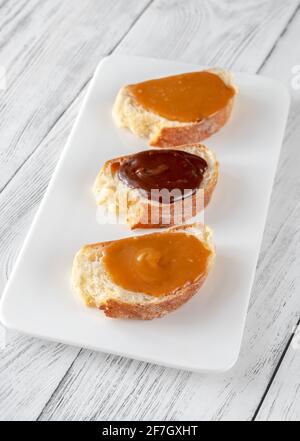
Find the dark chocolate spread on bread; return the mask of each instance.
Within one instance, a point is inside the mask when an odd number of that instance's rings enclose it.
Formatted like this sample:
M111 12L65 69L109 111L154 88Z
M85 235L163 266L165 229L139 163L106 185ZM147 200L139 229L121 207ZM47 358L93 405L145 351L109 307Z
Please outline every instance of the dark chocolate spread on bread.
M163 203L171 203L179 199L191 196L201 185L207 166L207 162L202 158L196 155L181 150L166 149L162 150L149 150L138 153L125 160L121 165L118 171L119 179L129 187L141 191L147 197ZM162 192L163 189L169 190L166 193ZM167 193L172 191L171 196Z

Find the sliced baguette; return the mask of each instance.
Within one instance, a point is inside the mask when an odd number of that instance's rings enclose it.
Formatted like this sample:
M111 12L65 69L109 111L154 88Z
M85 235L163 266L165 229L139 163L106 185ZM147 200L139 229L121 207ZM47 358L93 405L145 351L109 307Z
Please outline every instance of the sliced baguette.
M161 116L146 109L138 103L137 103L128 86L124 86L119 92L116 98L113 109L113 118L118 126L128 128L135 134L148 139L150 145L157 147L166 147L197 143L201 142L223 127L230 117L234 101L234 98L238 91L237 87L234 83L230 72L222 69L215 68L205 70L211 72L219 76L226 85L232 87L236 94L229 100L227 105L209 117L197 122L191 122L189 123L169 120Z
M212 242L212 232L210 228L199 223L189 225L179 226L158 233L164 235L166 231L174 233L181 232L193 235L201 241L211 252L208 258L205 272L192 282L188 283L165 295L160 297L156 297L140 292L132 292L114 284L106 272L102 261L104 248L112 242L105 242L87 245L83 246L75 256L72 271L72 285L74 290L84 301L86 305L98 308L104 311L105 315L109 317L116 318L137 319L148 320L161 317L170 312L175 310L190 299L199 289L204 282L213 264L215 257L215 251Z
M106 209L113 207L115 212L129 225L131 229L138 228L155 228L164 227L181 224L197 214L203 208L207 205L210 200L218 179L218 163L213 152L201 144L195 144L171 148L175 150L182 150L199 156L206 160L208 166L199 190L186 199L169 204L165 204L149 200L143 196L139 190L130 188L118 178L118 174L116 171L123 161L130 157L131 155L121 157L110 160L106 162L100 171L96 179L93 187L93 191L98 205ZM122 210L119 206L119 201L122 201Z

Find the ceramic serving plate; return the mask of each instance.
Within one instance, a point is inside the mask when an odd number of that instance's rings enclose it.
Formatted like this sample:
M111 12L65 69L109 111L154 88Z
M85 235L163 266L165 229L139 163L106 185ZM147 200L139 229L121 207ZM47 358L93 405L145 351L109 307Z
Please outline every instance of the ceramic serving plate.
M231 368L238 358L250 294L266 218L268 206L288 112L289 97L284 86L273 80L260 76L236 73L235 80L240 90L230 122L215 135L205 141L206 145L215 152L220 163L220 179L210 204L205 211L205 222L213 228L217 255L215 266L199 293L180 309L161 319L150 321L132 321L109 319L100 311L85 307L70 289L70 275L73 256L83 244L120 238L132 234L125 225L100 224L91 188L99 169L106 160L147 148L147 143L124 129L119 129L112 120L111 111L116 94L122 85L161 76L196 70L204 67L162 60L121 56L111 56L102 60L97 68L71 134L18 259L1 301L1 320L6 327L42 338L188 370L221 372Z

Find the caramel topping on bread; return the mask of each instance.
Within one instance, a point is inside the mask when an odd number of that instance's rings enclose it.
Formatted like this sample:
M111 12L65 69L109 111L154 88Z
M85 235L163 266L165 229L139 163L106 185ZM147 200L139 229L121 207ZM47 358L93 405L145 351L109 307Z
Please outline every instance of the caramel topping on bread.
M137 104L154 113L171 121L186 122L198 122L216 113L226 106L235 93L234 88L225 84L219 75L206 71L201 71L160 78L127 86Z
M207 162L201 157L182 150L171 150L150 150L141 152L131 156L122 163L118 172L119 179L125 183L129 188L136 188L143 191L152 200L158 200L161 202L166 203L187 197L194 193L200 186L205 172L207 168ZM168 190L168 192L156 192L152 190L160 191L164 189ZM173 194L168 193L173 191Z
M103 264L113 283L127 290L135 292L140 292L157 297L167 295L188 283L192 283L200 276L206 273L208 264L212 251L207 248L204 244L193 235L182 232L167 232L163 234L159 233L155 233L148 235L128 238L113 242L106 246L103 251Z

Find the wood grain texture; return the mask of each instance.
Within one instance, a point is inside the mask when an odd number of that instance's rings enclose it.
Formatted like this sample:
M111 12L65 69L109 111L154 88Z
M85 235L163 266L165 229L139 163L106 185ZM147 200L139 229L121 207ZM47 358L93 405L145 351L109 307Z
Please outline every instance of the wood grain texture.
M43 139L90 78L100 58L114 48L141 12L149 0L136 1L130 0L126 2L126 9L122 0L84 0L80 1L62 0L30 1L10 0L1 7L0 24L0 58L6 69L8 89L1 92L0 119L1 148L0 165L0 192Z
M31 355L39 352L41 342L17 335L9 356L2 352L3 362L0 366L0 417L30 419L68 419L248 419L252 418L289 337L288 327L295 322L300 306L297 296L299 258L298 237L299 211L295 205L299 189L294 183L297 178L297 113L299 109L293 105L284 151L286 155L281 160L249 312L241 357L235 368L229 374L218 376L191 374L122 358L81 350L77 358L78 349L44 343L42 360ZM78 107L82 94L74 101L79 92L85 85L101 55L114 48L98 22L102 12L95 13L95 1L76 2L75 13L70 0L45 2L40 11L36 2L28 1L22 10L19 2L11 0L5 5L6 24L0 27L0 57L3 31L5 36L3 49L10 44L10 72L16 72L12 85L16 89L6 93L0 108L4 105L11 116L3 127L3 133L8 130L0 160L3 191L0 196L0 278L2 287L10 271L33 215L46 187ZM299 2L265 1L170 1L154 0L137 21L117 49L121 53L178 59L206 64L215 64L253 72L260 67L295 12ZM107 29L115 19L121 29L141 13L145 3L130 1L124 11L119 1L114 3L115 16L105 16ZM264 71L270 70L271 75L285 55L280 43L264 67ZM31 73L35 71L44 73L47 82L34 78L37 83L36 94L30 86ZM19 100L22 131L16 137L17 96L23 90ZM28 379L34 377L39 393L31 394ZM22 59L22 42L35 42ZM282 40L294 46L295 38L290 36L289 27ZM48 61L54 57L56 67L46 69ZM38 31L42 26L49 30L40 37ZM49 380L41 374L40 365L49 375ZM108 29L109 37L120 31ZM16 48L8 41L16 37ZM288 154L291 149L296 155L292 160ZM286 190L292 194L286 202ZM284 71L279 78L287 80ZM60 346L60 357L54 356ZM14 382L18 385L11 396ZM65 39L60 43L57 33ZM76 32L71 29L76 22ZM127 12L130 4L133 12ZM18 67L19 57L23 64Z

